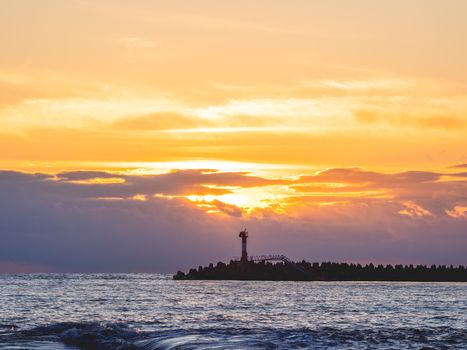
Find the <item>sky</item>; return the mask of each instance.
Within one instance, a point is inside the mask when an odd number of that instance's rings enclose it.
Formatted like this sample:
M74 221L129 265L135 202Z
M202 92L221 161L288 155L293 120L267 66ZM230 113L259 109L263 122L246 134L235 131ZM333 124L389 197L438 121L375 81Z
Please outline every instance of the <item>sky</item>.
M331 0L185 1L116 0L3 0L0 4L0 248L0 272L170 272L240 256L239 229L248 227L250 255L281 253L295 260L422 264L467 264L467 25L467 2L460 0Z

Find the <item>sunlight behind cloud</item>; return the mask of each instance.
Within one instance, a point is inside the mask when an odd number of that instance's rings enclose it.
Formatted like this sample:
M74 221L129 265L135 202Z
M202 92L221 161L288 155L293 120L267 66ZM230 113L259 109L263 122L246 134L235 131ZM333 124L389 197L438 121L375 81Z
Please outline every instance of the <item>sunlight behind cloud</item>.
M108 166L123 169L128 169L124 172L131 174L151 174L164 173L176 169L203 169L224 172L245 172L259 174L263 176L286 176L291 173L301 172L306 169L297 165L283 164L253 163L247 162L238 162L218 160L187 160L185 161L155 162L137 162L115 163L107 163Z

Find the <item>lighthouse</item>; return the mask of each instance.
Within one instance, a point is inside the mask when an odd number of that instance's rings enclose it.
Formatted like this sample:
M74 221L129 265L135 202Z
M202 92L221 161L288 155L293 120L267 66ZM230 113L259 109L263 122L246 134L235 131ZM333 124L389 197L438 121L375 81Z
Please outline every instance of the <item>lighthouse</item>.
M242 229L244 230L240 231L239 236L242 240L242 250L241 261L244 262L248 261L247 244L248 232L246 229Z

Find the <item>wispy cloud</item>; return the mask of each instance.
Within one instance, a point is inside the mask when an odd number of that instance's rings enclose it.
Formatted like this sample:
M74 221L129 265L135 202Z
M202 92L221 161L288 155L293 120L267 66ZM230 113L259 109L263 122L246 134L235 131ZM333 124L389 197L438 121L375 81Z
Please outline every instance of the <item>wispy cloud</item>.
M464 164L457 164L450 167L451 168L457 169L460 168L467 168L467 163L462 163Z

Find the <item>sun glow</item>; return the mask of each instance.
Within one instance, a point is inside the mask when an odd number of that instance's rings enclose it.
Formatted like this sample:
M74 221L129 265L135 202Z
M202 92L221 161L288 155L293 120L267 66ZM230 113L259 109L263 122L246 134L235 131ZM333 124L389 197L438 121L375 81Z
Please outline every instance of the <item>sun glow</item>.
M125 182L125 180L121 178L116 177L114 178L95 178L83 180L71 180L65 181L69 183L70 183L86 185L101 184L120 184Z
M263 187L243 188L232 189L232 193L217 195L188 195L184 197L197 204L200 207L212 206L213 202L217 201L244 209L247 213L258 208L278 208L282 205L282 201L293 194L293 191L286 186L267 186Z

